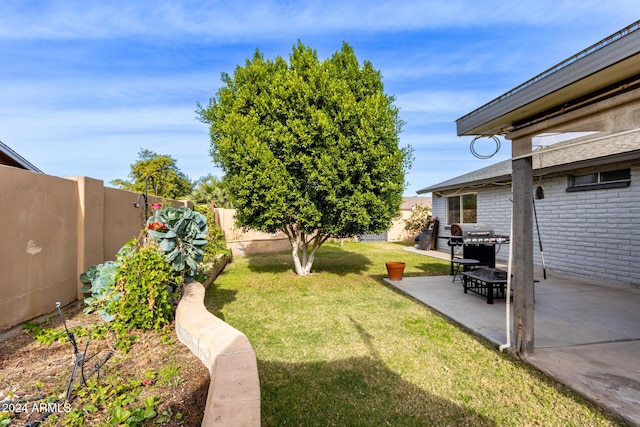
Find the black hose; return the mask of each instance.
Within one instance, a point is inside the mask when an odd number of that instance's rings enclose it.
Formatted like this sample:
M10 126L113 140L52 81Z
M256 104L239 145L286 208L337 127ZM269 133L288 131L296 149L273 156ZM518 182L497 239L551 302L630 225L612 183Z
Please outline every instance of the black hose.
M545 281L547 279L546 272L546 266L544 257L544 253L541 239L538 221L536 209L535 204L535 199L532 199L533 203L534 216L536 225L536 227L541 255L542 264L543 270L543 277Z

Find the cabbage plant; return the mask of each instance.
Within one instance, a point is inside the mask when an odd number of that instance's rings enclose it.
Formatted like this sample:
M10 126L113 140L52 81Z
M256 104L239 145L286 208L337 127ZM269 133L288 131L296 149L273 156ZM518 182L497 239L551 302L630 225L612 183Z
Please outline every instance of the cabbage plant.
M184 275L186 281L191 281L198 271L198 263L203 259L204 253L202 248L208 243L207 234L208 228L205 216L184 206L177 208L169 206L158 210L147 220L147 231L149 236L156 240L159 246L166 255L166 259L171 265L174 270Z
M85 284L79 291L92 294L83 301L88 305L84 310L85 314L95 311L106 321L110 322L114 319L113 310L120 297L120 293L116 290L115 283L116 276L120 263L112 261L108 261L98 265L94 265L86 272L80 275L80 280Z

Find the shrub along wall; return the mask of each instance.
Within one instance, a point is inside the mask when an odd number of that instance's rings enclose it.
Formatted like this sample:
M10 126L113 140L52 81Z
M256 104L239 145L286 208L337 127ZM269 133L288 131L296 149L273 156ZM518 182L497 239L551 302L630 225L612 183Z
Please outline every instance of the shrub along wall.
M55 303L67 304L82 296L78 291L82 284L79 280L80 274L88 270L91 265L114 259L117 252L127 241L138 236L145 223L143 202L139 209L133 206L138 197L136 193L105 187L103 181L85 177L60 178L0 165L0 215L3 225L3 235L0 253L0 330L4 329L55 310ZM174 206L185 205L192 207L190 202L173 201ZM149 196L149 203L155 202L155 198Z

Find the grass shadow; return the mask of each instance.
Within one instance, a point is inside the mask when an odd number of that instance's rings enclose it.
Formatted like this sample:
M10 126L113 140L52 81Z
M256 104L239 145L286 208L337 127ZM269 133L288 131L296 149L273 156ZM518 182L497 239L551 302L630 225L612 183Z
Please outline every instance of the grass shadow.
M375 358L363 356L327 362L287 363L289 362L258 360L260 376L262 400L262 426L296 425L301 426L436 426L495 426L495 422L476 412L427 391L407 381Z
M372 264L371 260L365 256L356 252L345 249L337 245L324 244L316 253L312 269L312 273L318 273L327 272L341 276L352 274L359 274L368 270ZM253 254L247 256L249 269L255 273L265 273L276 274L294 270L294 264L291 251L263 254Z
M296 425L313 426L379 426L383 425L400 426L495 426L495 422L483 415L427 391L406 380L385 365L373 343L372 335L350 315L350 320L370 355L327 361L293 363L289 362L258 360L262 398L262 426Z
M371 259L361 254L336 245L326 245L321 248L316 255L312 271L318 273L328 272L340 276L344 276L350 274L360 274L368 270L373 263Z
M219 288L214 281L206 290L204 300L204 305L210 313L224 321L225 319L222 310L226 304L231 303L236 300L237 290L231 289Z
M254 273L262 273L277 274L284 273L288 271L293 271L293 260L290 251L273 253L255 254L246 255L249 270Z

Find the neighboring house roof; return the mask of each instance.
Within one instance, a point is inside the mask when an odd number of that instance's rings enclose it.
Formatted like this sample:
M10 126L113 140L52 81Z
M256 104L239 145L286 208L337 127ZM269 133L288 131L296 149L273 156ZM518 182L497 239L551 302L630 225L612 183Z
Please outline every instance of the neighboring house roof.
M638 71L640 67L640 20L589 47L462 117L456 120L458 135L495 135L504 133L524 124L533 118L564 113L572 108L575 99L578 106L586 100L582 97L598 96L598 92L609 90L609 96L614 92L626 90L638 81Z
M42 171L21 156L5 144L0 141L0 165L6 165L19 168L28 170L33 172L42 173L44 172Z
M432 203L432 198L424 196L414 196L410 197L403 197L403 202L399 210L410 210L415 205L419 205L431 207Z
M640 159L640 130L634 130L620 133L580 138L550 145L537 150L532 153L532 163L534 176L560 172L601 165L609 163ZM511 159L509 159L474 171L431 186L418 191L417 194L458 189L464 187L475 187L494 183L507 182L511 181Z

